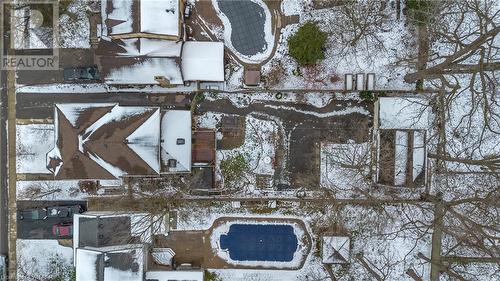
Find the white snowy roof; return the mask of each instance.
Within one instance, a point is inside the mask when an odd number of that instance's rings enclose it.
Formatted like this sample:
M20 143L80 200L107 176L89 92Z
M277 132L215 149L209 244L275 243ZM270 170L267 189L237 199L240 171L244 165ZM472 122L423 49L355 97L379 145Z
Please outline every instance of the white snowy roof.
M121 46L126 50L126 53L118 55L125 56L137 56L160 57L180 57L182 48L183 42L178 42L170 40L161 39L139 38L131 38L127 39L120 39L125 44Z
M97 281L97 267L96 265L103 254L98 251L95 251L87 249L76 249L76 281Z
M123 245L97 248L78 248L76 251L76 281L85 281L94 280L113 281L117 280L138 281L143 280L144 269L145 265L144 245L140 244ZM109 266L105 265L104 262L109 262ZM126 259L119 255L126 255Z
M74 126L78 125L77 124L78 119L80 118L82 113L86 110L95 108L99 108L113 106L116 104L108 103L73 103L71 104L57 104L56 106L64 115L69 122Z
M379 113L380 129L427 129L429 122L429 105L428 100L421 98L384 97L380 97L379 100L380 109Z
M138 60L130 65L123 65L123 66L111 69L105 77L105 82L112 84L145 84L149 85L154 84L160 84L154 78L157 76L163 76L172 84L176 85L183 84L183 80L180 68L175 59L173 58L155 57L153 58L146 58L142 60Z
M106 114L89 127L87 129L82 135L86 137L78 140L82 143L78 146L83 149L84 144L92 135L95 132L104 125L125 119L135 115L139 115L154 109L154 113L131 134L125 139L128 141L127 145L152 168L155 172L159 173L159 126L160 118L159 109L148 107L124 107L115 105L111 111ZM127 173L106 162L98 156L91 153L88 155L102 167L112 174L117 178Z
M156 110L151 117L147 120L130 135L125 139L128 141L127 145L138 155L155 171L159 173L160 169L159 150L160 128L159 129L160 119L160 111Z
M101 8L102 20L103 25L107 24L106 23L107 20L111 21L115 23L115 25L111 27L110 35L119 34L129 33L133 31L132 24L133 23L132 16L132 6L133 0L106 0L102 0ZM107 8L107 1L111 2L112 9L108 15L106 8ZM104 25L102 30L106 31L106 29ZM103 35L107 35L107 32Z
M179 0L101 0L101 9L103 28L103 35L107 36L109 27L109 35L115 35L140 32L162 35L179 36L180 22Z
M161 281L181 281L179 280L186 281L203 281L203 271L179 271L174 270L170 271L147 271L146 274L146 279L149 279Z
M191 143L192 138L191 127L191 112L188 110L170 110L164 112L161 122L161 160L164 166L168 166L168 159L175 159L177 162L176 168L170 167L168 171L171 172L187 172L191 170L191 154L192 150ZM183 139L185 144L177 144L177 139Z
M322 262L328 264L336 263L334 264L342 263L346 263L349 261L350 253L350 241L349 237L341 236L322 236Z
M182 54L182 64L181 62L183 77L185 81L224 81L224 44L221 42L202 42L190 41L184 43Z
M152 33L156 34L178 36L179 34L179 0L140 0L140 32Z

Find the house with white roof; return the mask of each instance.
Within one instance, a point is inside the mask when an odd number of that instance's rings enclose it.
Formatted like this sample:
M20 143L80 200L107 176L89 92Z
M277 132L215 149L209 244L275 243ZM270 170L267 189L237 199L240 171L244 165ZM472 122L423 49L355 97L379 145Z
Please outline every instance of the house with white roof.
M185 32L183 12L185 4L183 0L101 0L101 23L97 26L99 42L95 53L101 74L105 83L116 85L159 85L163 87L174 87L193 82L224 82L224 46L222 42L200 42L196 41L184 42Z
M429 128L430 116L429 100L422 97L380 97L376 104L378 117L375 124L376 131L377 155L377 167L376 180L378 183L392 186L404 186L409 187L425 184L426 180L426 167L427 160L426 145L427 129Z
M75 214L73 220L73 242L74 264L76 271L76 280L87 281L113 281L117 280L138 281L148 280L169 281L183 280L202 281L205 273L199 268L192 268L180 270L175 269L172 256L168 259L158 257L158 253L165 253L164 249L154 248L153 241L153 235L164 235L163 220L155 218L145 213L94 212L89 212L82 214ZM165 261L170 264L165 265Z

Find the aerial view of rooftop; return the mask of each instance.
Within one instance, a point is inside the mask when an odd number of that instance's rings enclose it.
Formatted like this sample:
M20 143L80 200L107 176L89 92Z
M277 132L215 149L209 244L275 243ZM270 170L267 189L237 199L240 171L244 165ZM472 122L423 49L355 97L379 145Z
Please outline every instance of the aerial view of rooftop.
M500 281L500 0L1 0L0 13L0 281L452 281Z

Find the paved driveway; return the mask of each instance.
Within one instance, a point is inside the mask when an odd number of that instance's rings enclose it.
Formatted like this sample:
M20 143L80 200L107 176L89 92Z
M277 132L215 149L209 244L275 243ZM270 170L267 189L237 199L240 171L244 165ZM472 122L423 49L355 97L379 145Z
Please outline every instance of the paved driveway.
M62 237L55 237L52 233L52 229L53 225L60 223L72 223L73 220L71 216L67 218L49 218L42 220L26 220L28 219L21 220L17 219L17 237L21 239L57 239ZM54 206L64 206L81 205L85 212L87 205L85 201L18 201L18 219L19 217L19 212L23 210L34 208L40 208ZM64 238L72 238L70 237L63 237Z
M209 111L240 115L242 116L253 113L276 117L282 120L285 133L289 138L289 146L287 151L285 176L293 187L303 187L314 189L319 187L320 179L320 142L343 143L352 140L358 143L369 141L369 133L373 123L373 103L349 100L332 100L326 107L318 108L310 105L271 101L253 103L243 108L236 107L228 100L220 100L203 102L198 110L200 114ZM354 112L349 114L337 115L331 114L354 106L362 107L372 114L367 115Z

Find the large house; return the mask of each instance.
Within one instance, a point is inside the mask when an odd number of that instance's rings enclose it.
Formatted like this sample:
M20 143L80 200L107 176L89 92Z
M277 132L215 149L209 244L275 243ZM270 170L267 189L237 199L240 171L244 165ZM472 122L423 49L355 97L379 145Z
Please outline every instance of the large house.
M112 281L116 280L139 281L147 280L168 281L186 280L195 281L202 281L204 274L200 268L188 268L178 267L174 264L175 254L171 249L159 248L154 248L153 241L153 235L162 235L162 221L144 213L131 213L123 214L108 212L89 212L82 214L75 214L74 219L74 232L73 241L74 263L76 270L76 280L87 281Z
M96 53L98 65L105 83L117 85L160 85L164 87L174 87L190 82L204 81L209 82L224 82L224 46L222 42L201 42L193 41L185 42L185 32L183 12L184 8L184 0L101 0L101 22L97 27L98 42Z
M55 131L54 148L47 155L47 167L53 174L55 179L117 179L123 176L149 176L167 173L191 172L192 133L191 128L191 112L186 110L162 110L158 107L122 106L115 104L97 103L95 104L56 104L54 115Z

